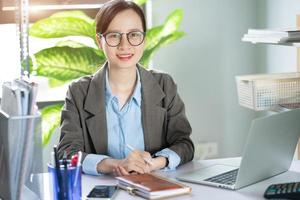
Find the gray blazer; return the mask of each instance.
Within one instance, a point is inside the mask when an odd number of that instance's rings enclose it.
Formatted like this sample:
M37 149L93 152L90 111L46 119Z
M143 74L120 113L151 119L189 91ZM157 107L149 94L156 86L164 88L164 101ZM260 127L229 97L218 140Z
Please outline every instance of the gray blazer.
M151 70L147 70L142 67L137 66L140 73L142 92L142 123L144 135L144 140L145 150L152 154L165 148L169 148L177 153L181 159L181 164L185 163L193 159L194 151L194 145L190 138L191 131L191 127L186 117L184 105L177 92L177 87L171 77L167 74ZM68 89L61 117L61 135L58 147L59 156L62 157L65 150L67 153L68 157L78 152L79 150L83 152L83 160L87 154L102 154L107 155L107 129L105 105L105 81L106 65L97 71L94 75L82 77L78 80L71 83Z

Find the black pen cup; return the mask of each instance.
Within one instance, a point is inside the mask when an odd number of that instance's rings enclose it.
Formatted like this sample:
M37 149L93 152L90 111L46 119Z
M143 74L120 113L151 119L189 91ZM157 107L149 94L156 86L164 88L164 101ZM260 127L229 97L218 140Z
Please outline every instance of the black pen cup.
M67 169L62 165L60 167L60 179L58 176L56 168L52 165L48 163L48 170L50 178L50 187L52 187L52 194L53 200L81 200L82 195L81 184L81 178L82 170L81 165L79 166L68 166Z

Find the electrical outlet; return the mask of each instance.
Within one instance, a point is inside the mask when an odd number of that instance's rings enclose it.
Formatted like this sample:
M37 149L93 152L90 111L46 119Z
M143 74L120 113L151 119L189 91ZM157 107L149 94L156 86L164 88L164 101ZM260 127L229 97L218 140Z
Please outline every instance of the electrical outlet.
M195 159L200 159L213 158L218 156L218 146L217 142L200 142L195 145Z

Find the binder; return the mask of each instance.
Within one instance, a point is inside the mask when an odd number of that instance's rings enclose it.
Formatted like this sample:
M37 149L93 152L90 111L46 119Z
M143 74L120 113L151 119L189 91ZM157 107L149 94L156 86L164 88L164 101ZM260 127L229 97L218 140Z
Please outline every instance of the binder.
M4 82L2 86L2 91L1 108L4 112L8 113L12 116L18 116L22 115L22 105L21 94L21 90L19 87L15 86L10 82Z
M42 161L43 163L42 151L41 117L39 113L35 115L17 116L10 116L0 109L0 186L0 199L9 199L13 200L28 199L42 199L43 195L43 183L42 176L37 175L43 171Z

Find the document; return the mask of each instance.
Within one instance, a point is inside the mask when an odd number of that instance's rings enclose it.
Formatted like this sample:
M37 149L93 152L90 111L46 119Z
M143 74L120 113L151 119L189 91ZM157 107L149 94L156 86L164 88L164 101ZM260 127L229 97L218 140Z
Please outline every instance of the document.
M15 81L14 79L14 84L21 88L21 89L23 92L24 98L22 98L23 112L24 110L23 115L34 115L35 111L36 111L35 108L37 93L38 86L37 83L33 82L26 81L22 79L16 79Z
M36 107L37 88L38 88L36 83L32 82L28 82L24 80L20 79L17 79L12 82L7 82L3 83L2 87L2 91L1 110L3 111L11 117L16 116L21 116L34 115L37 110Z

